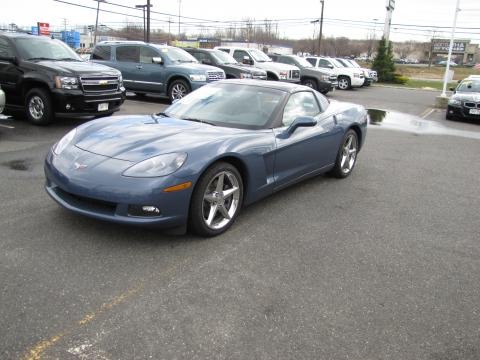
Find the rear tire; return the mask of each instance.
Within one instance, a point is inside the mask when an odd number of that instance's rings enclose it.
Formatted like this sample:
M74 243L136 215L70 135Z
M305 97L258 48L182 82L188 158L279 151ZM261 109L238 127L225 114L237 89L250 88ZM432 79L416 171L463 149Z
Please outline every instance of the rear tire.
M228 230L233 224L240 211L243 201L243 182L239 172L232 164L225 162L218 162L206 170L200 178L193 193L189 213L189 222L191 230L196 234L205 237L210 237L219 235Z
M54 120L54 115L52 105L51 96L49 92L45 89L41 88L33 88L28 91L25 97L25 108L27 117L30 122L35 125L44 126L49 124Z
M340 76L338 79L338 88L341 90L346 90L351 89L351 81L349 77L345 76Z

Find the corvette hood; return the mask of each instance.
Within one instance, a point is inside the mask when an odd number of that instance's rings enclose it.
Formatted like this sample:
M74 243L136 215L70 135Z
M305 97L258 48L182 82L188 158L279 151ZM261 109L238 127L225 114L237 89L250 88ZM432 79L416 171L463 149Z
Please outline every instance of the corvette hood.
M219 143L245 130L217 127L211 125L171 118L157 118L158 123L150 116L128 116L130 117L111 118L117 121L110 121L104 124L94 124L84 129L79 128L75 141L75 146L83 150L96 154L127 161L137 162L157 155L176 152L191 152L204 145Z

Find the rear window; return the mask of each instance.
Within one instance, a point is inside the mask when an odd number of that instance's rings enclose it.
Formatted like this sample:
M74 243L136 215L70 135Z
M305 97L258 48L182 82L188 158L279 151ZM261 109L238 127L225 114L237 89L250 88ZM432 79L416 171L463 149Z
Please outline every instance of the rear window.
M111 58L111 47L109 46L96 46L92 55L92 59L97 60L104 60L109 61Z

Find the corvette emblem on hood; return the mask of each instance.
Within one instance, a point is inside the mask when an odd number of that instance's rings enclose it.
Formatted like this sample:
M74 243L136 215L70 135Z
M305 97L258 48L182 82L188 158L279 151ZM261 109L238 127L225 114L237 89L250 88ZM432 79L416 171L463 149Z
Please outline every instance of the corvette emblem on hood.
M77 162L75 162L74 165L75 170L82 170L88 167L89 166L85 164L81 164Z

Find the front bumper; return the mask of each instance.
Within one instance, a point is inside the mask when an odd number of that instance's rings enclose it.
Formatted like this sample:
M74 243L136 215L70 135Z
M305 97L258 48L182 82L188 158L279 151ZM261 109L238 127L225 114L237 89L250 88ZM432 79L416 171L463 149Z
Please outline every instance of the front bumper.
M467 108L463 106L461 107L448 105L447 110L447 114L451 116L466 119L475 120L480 121L480 115L472 114L470 114L470 108Z
M364 80L365 80L363 76L361 77L356 77L352 76L351 79L351 86L354 87L360 87L364 85Z
M96 116L110 113L118 110L125 100L126 96L126 90L122 87L121 90L113 92L94 94L86 94L81 90L71 90L53 89L52 92L54 108L54 111L57 116L66 117ZM108 109L106 110L99 111L99 104L104 104L108 104Z
M110 222L125 224L169 228L184 227L187 222L190 199L193 187L182 191L167 193L162 190L168 187L186 181L172 176L152 178L134 178L122 176L121 173L133 163L92 154L76 148L70 153L61 157L54 155L51 150L46 158L44 168L46 179L45 190L59 204L65 208L78 214ZM143 214L140 216L131 210L142 206L155 206L160 210L160 214L150 215ZM86 168L74 170L75 162L88 164Z

